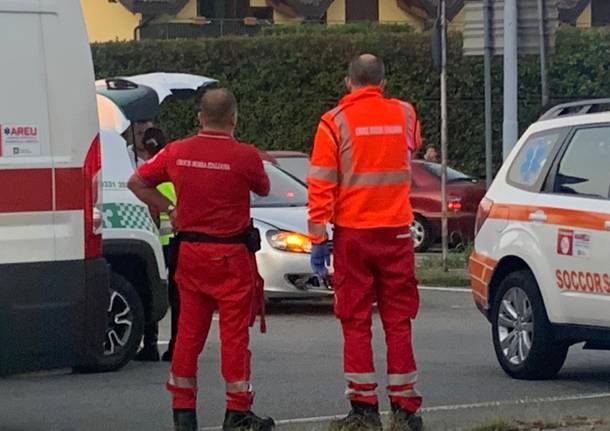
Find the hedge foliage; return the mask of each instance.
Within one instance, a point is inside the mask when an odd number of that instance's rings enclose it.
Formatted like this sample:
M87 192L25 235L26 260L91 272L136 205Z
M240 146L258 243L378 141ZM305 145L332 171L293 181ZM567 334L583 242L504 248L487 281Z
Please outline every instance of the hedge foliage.
M432 65L429 34L412 32L407 27L404 32L371 30L350 34L316 32L198 40L95 43L92 47L97 78L159 71L193 73L216 78L236 93L240 106L238 137L265 149L279 149L309 151L318 120L322 113L333 107L344 92L343 81L347 62L358 53L373 52L385 59L389 78L388 95L413 102L421 118L425 142L439 144L439 78ZM450 34L448 86L449 90L449 137L450 159L454 166L476 175L484 174L484 95L482 58L462 57L460 34ZM563 29L558 34L556 51L550 57L550 89L552 102L585 98L610 96L610 33L602 30ZM522 130L535 120L540 110L539 59L533 56L521 58L519 72L520 125ZM197 100L174 100L166 103L159 121L172 139L192 133L196 129L195 116ZM494 147L496 164L501 160L502 102L502 58L494 59L493 75L494 101Z

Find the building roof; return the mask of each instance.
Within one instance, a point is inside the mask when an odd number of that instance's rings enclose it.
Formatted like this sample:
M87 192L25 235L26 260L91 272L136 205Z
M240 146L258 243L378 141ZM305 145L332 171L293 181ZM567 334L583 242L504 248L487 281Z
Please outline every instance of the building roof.
M120 3L132 13L138 13L154 15L159 14L175 14L185 7L188 0L119 0Z

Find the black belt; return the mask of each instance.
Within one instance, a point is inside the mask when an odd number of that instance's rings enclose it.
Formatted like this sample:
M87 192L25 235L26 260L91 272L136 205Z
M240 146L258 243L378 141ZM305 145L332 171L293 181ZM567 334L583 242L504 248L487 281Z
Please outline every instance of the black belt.
M242 233L238 235L227 237L220 237L208 235L203 233L195 232L179 232L177 236L177 240L182 241L196 243L203 243L226 244L241 244L248 245L248 237L247 233Z

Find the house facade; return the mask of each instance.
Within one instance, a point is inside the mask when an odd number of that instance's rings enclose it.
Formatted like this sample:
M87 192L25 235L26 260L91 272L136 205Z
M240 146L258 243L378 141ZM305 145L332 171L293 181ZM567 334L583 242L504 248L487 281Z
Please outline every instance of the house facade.
M91 41L128 40L140 38L161 38L217 36L227 34L246 34L255 33L264 25L296 23L308 21L332 25L356 22L404 23L418 29L428 29L436 16L437 0L81 0ZM610 25L610 0L557 0L562 24L582 27ZM463 8L465 0L447 0L447 10L452 29L460 31L464 22Z

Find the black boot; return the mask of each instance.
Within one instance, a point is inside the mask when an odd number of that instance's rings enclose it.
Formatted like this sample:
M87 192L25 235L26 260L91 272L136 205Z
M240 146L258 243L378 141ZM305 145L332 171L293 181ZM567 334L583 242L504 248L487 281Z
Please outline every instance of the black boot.
M174 431L197 431L198 429L196 413L196 410L192 409L184 409L186 410L178 409L173 410L174 424Z
M344 418L332 421L330 425L330 431L382 431L382 425L378 405L374 405L355 401L351 402L352 409L348 415Z
M223 426L223 431L270 431L274 429L275 423L273 419L269 417L259 417L251 411L244 412L228 410L227 409Z
M173 352L169 350L168 350L162 355L161 360L164 362L171 362L172 360Z
M160 357L157 345L158 341L158 323L153 323L151 324L145 324L145 330L143 340L143 347L138 353L134 359L137 361L150 362L156 362L160 361Z
M145 345L137 354L133 360L139 361L146 362L156 362L160 361L160 357L158 349L156 345Z
M421 417L415 413L409 412L403 409L396 403L392 403L392 412L390 426L390 431L419 431L423 430L423 421Z

